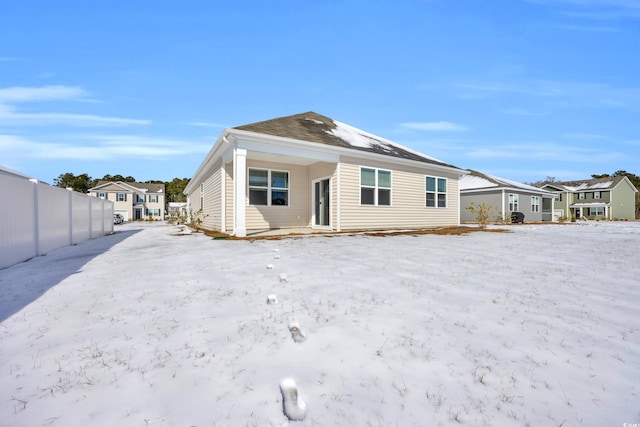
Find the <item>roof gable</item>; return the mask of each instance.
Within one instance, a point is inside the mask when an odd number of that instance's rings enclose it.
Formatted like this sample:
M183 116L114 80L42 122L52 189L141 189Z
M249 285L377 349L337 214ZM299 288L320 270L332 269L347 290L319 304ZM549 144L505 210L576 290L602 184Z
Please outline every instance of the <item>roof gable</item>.
M253 132L263 134L345 148L372 153L449 167L456 167L434 158L410 149L399 144L314 112L307 112L299 114L258 122L233 128L233 129Z
M164 184L154 183L149 183L127 182L119 181L115 182L109 181L98 181L97 185L88 191L97 191L103 189L107 189L114 186L128 192L137 193L141 192L144 193L164 193Z
M500 188L504 188L537 193L544 194L550 193L546 190L518 182L482 173L477 171L471 170L469 174L460 178L460 191L468 191L484 189Z
M578 192L612 190L621 182L625 179L630 182L626 176L618 176L614 177L609 177L597 178L586 180L580 180L560 182L556 182L545 184L545 187L549 186L555 189L568 192Z

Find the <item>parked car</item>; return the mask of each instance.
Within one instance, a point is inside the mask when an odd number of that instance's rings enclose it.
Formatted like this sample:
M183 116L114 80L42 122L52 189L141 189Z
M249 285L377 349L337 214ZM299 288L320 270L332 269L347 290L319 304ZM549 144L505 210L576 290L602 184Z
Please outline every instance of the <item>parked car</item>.
M124 220L121 214L113 214L113 223L116 224L121 224L125 221Z

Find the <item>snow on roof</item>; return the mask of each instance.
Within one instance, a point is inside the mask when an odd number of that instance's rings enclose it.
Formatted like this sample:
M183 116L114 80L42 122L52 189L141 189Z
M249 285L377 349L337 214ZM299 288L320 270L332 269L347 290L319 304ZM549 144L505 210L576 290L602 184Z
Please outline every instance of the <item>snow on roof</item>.
M485 188L496 187L500 185L490 181L480 176L469 174L471 175L466 175L460 178L459 185L460 190L465 190Z
M562 186L569 191L575 192L591 190L598 189L606 189L611 187L615 182L611 180L612 181L598 182L593 183L588 181L583 182L576 186L564 185Z
M461 177L459 185L461 190L470 190L486 188L506 187L529 191L532 191L540 193L551 193L546 190L511 180L481 173L476 171L471 171L471 174Z
M435 158L416 151L391 141L369 133L362 130L341 122L333 120L335 128L324 131L348 143L353 147L372 149L390 154L396 153L398 150L405 151L428 160L443 163L441 160Z

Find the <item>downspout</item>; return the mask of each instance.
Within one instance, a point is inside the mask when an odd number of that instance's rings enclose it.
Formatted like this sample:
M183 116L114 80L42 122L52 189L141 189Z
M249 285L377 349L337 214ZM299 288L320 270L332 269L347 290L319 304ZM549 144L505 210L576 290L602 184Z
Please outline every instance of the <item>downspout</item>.
M220 170L221 176L221 219L220 225L221 231L226 233L226 174L224 160L223 162L221 158L221 166Z
M341 163L340 160L337 164L336 172L337 184L337 188L336 195L337 201L336 205L337 211L337 217L336 224L337 230L335 231L341 232L341 180L340 167Z

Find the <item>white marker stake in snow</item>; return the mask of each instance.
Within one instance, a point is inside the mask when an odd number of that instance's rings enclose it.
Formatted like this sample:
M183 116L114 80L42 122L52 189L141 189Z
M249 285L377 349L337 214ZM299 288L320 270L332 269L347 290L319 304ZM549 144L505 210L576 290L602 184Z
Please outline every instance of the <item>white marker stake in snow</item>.
M297 386L294 380L290 378L286 378L280 382L280 387L283 398L283 409L284 413L290 420L297 421L305 420L307 407L305 402L300 398Z
M268 264L267 267L267 269L273 269L274 267L274 265L272 264Z
M269 294L267 298L267 304L272 305L274 305L278 303L277 296L274 294Z
M287 282L287 277L286 273L281 273L279 276L280 282Z

